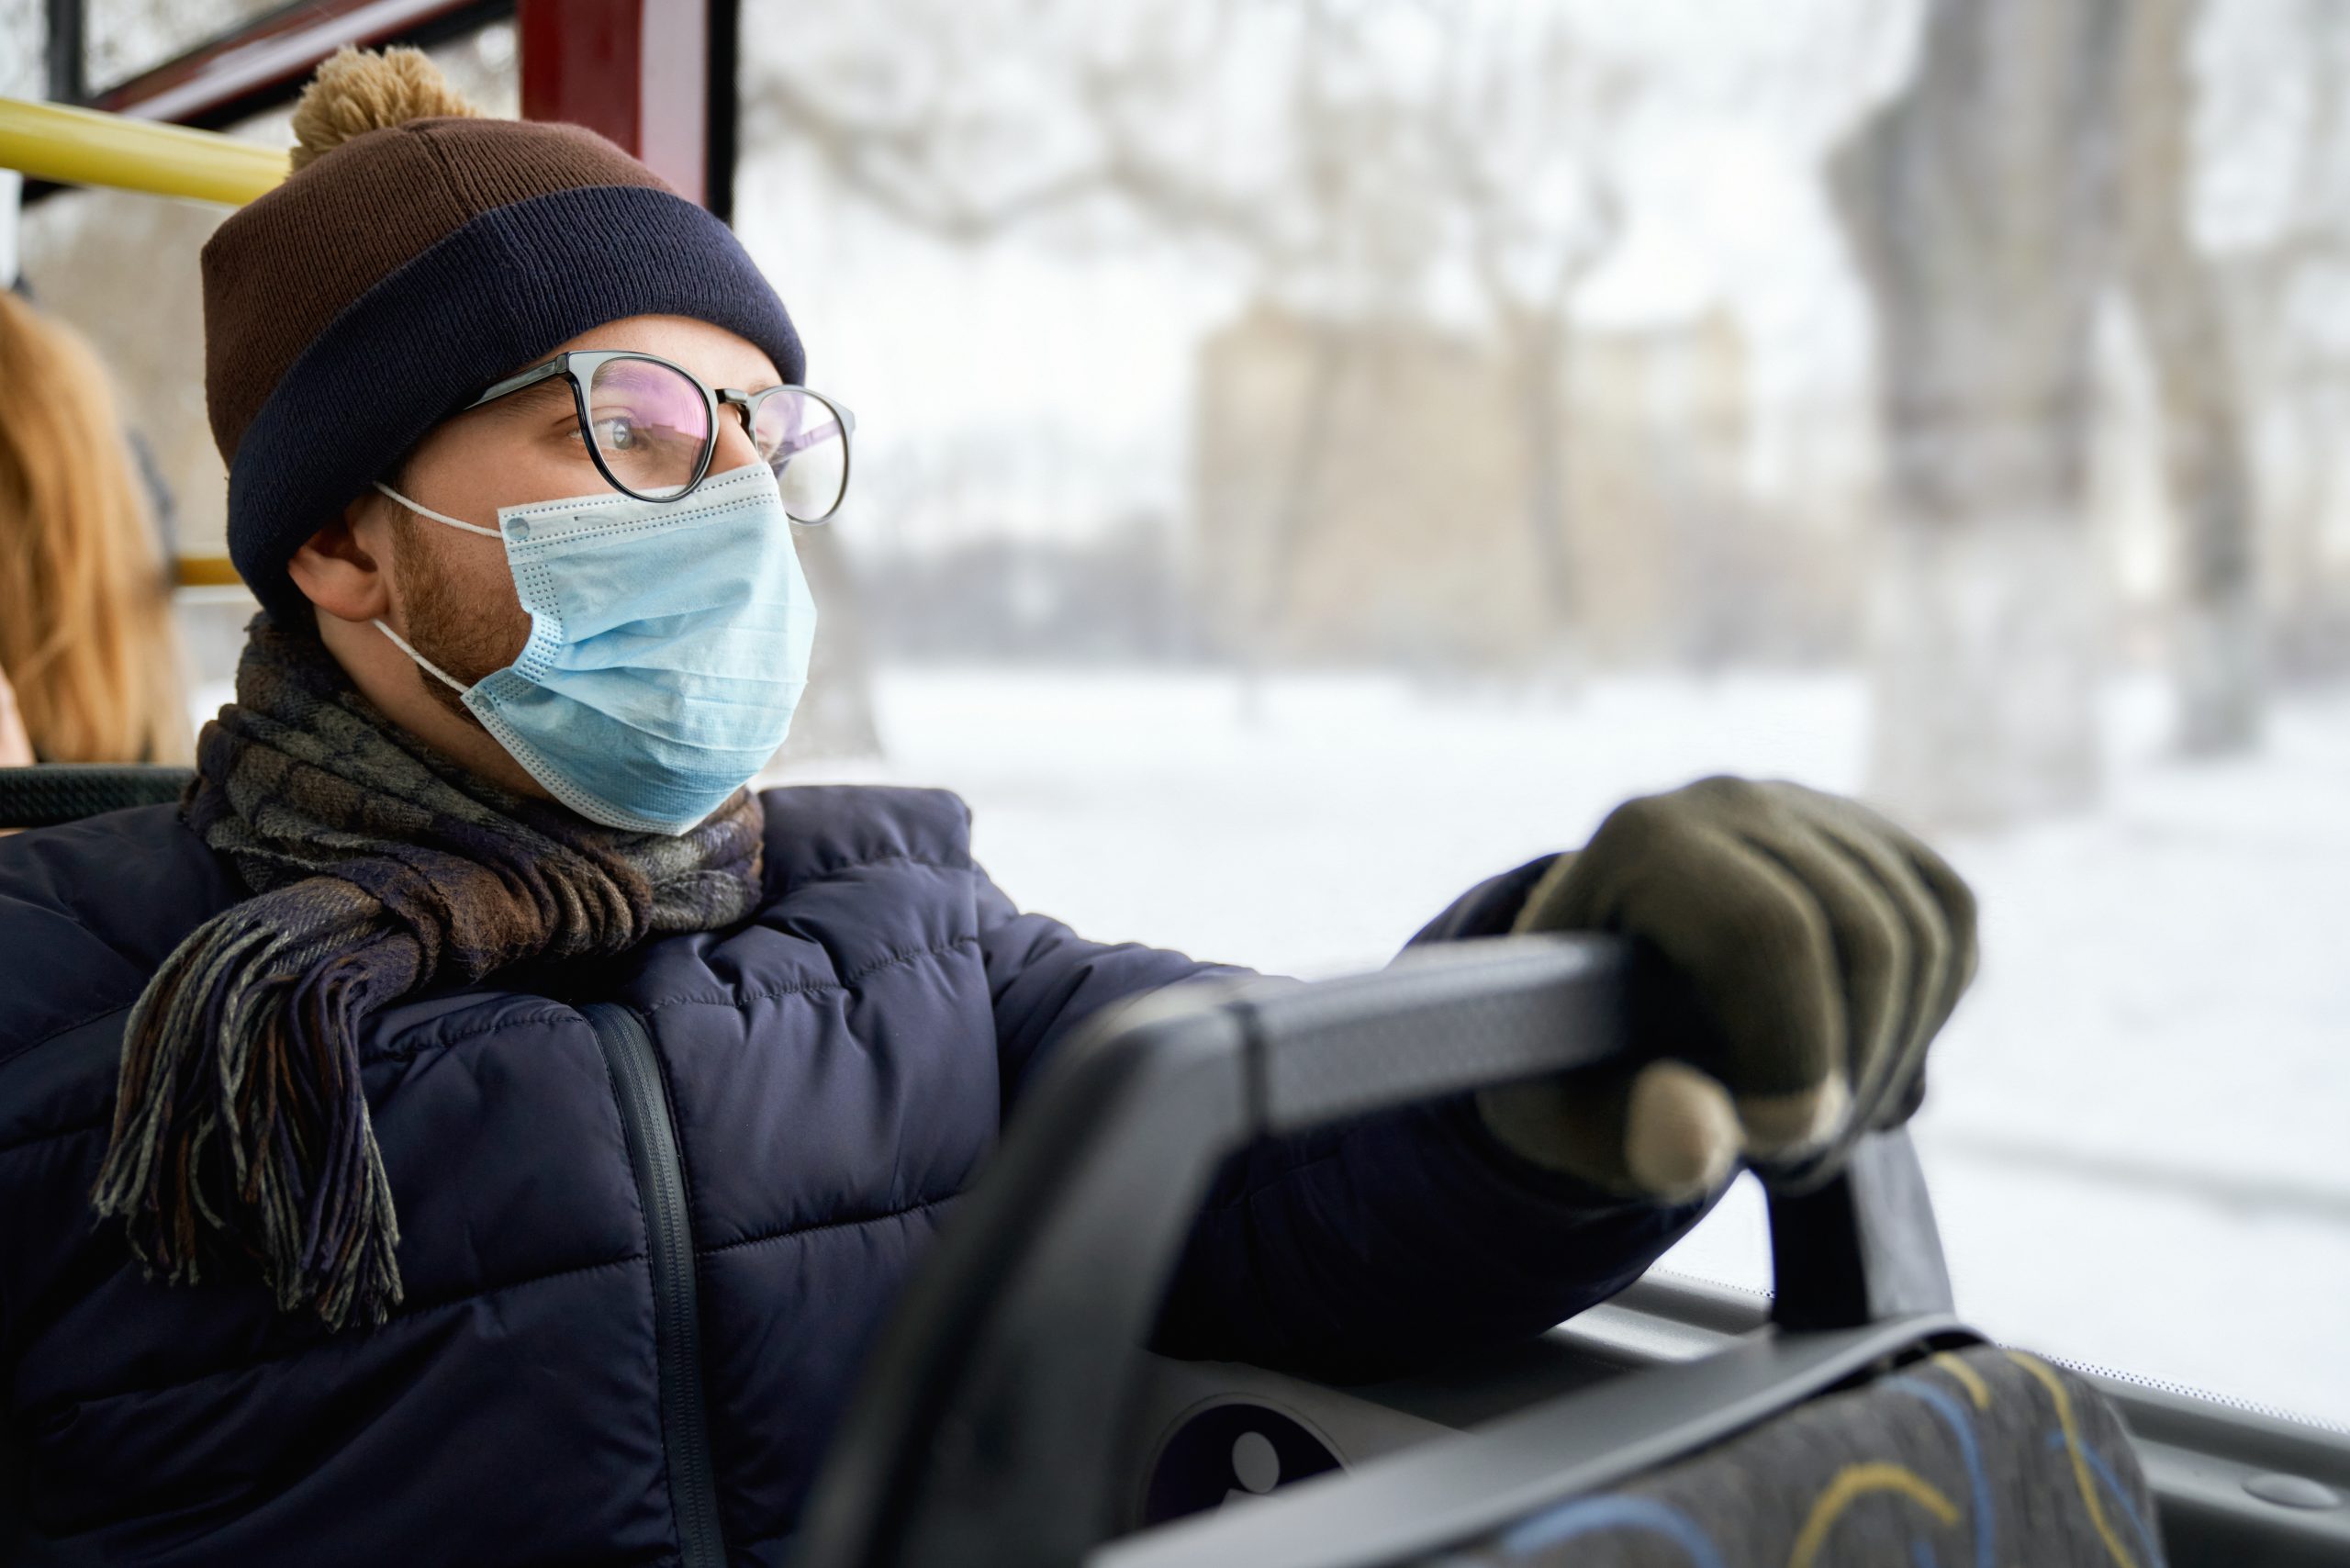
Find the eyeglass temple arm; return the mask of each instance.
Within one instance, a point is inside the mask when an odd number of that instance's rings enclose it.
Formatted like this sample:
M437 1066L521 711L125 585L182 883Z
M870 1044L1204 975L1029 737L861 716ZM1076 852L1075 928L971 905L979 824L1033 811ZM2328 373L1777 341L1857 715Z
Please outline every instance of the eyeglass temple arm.
M839 421L827 421L823 427L810 430L779 444L775 458L779 459L807 449L830 437L835 428L839 429L845 438L854 428L853 421L845 420Z
M562 373L565 363L563 355L523 370L492 386L465 406L466 409L476 408Z
M718 395L723 402L735 408L748 430L754 418L756 403L767 394L750 394L722 388ZM831 435L830 424L809 430L780 446L775 455L778 459L807 448ZM852 435L856 428L856 418L850 409L819 395L810 394L838 416L837 422L844 438ZM789 390L805 392L805 388L785 385L768 389L769 393Z

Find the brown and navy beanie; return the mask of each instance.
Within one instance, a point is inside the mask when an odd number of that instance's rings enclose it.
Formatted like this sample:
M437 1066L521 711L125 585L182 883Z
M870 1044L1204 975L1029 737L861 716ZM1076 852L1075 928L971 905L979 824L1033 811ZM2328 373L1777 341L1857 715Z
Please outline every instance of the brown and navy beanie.
M433 427L497 380L599 323L643 313L697 318L735 332L767 351L788 383L804 379L803 351L783 305L727 226L605 139L580 127L479 118L418 50L378 55L346 50L322 66L294 115L298 145L290 178L224 222L202 252L208 416L229 474L228 544L237 570L280 623L308 625L308 606L284 569L298 546L401 459Z

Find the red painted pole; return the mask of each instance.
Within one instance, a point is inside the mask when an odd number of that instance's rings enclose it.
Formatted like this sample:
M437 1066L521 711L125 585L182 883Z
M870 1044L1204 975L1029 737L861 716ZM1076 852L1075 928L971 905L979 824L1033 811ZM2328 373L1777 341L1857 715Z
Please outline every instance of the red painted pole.
M592 128L643 161L682 194L699 202L709 200L709 96L712 86L708 0L519 0L518 12L522 111L526 118L563 120Z

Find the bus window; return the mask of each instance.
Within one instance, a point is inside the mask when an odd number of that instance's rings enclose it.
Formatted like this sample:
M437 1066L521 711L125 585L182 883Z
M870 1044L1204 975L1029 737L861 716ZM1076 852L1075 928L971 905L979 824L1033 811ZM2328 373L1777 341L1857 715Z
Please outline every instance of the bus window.
M2085 130L2101 101L2053 93L2022 108L1975 112L1954 49L2017 5L1259 6L1192 26L1178 6L1031 8L899 0L744 31L738 230L824 334L824 375L868 414L853 512L836 531L872 649L871 717L805 736L885 736L889 776L949 781L970 795L990 870L1080 925L1308 974L1378 962L1438 905L1462 857L1501 870L1629 792L1707 770L1788 775L1863 795L1935 834L1983 897L1986 968L1949 1032L1919 1128L1965 1308L1994 1332L2092 1361L2350 1422L2339 1305L2350 1292L2350 1075L2342 1054L2350 846L2334 823L2350 753L2350 495L2333 478L2344 396L2343 207L2350 34L2337 7L2209 6L2192 37L2136 32L2124 127ZM1767 1286L1757 1206L1740 1198L1669 1266ZM2132 160L2096 218L2058 183L2108 144ZM2021 83L2087 83L2109 63L2068 25L2030 31L2040 47L2088 50Z

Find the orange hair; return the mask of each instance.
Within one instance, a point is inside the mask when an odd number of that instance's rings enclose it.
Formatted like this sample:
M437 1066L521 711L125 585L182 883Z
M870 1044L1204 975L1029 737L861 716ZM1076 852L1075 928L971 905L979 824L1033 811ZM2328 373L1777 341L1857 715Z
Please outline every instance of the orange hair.
M167 585L158 543L106 374L93 351L73 332L0 287L0 670L11 685L34 749L44 760L62 762L185 762L193 751Z

